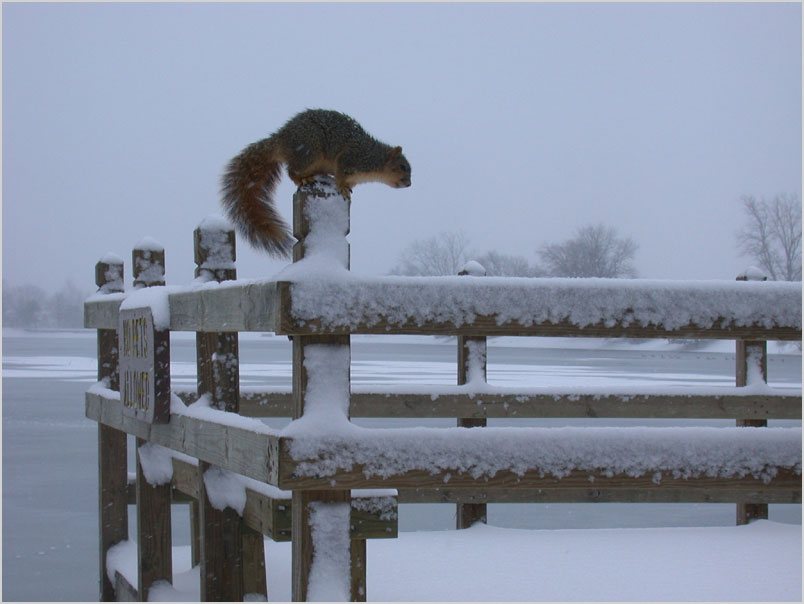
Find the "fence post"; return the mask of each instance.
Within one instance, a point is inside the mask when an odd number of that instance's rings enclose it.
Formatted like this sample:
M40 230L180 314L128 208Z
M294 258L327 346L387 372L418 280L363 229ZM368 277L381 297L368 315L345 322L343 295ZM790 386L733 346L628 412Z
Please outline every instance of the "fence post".
M345 238L349 231L348 221L349 201L337 194L332 180L324 177L300 187L293 197L293 231L297 241L293 249L293 261L298 261L312 253L332 253L339 254L344 267L349 268L349 250ZM314 539L311 515L316 507L322 504L349 504L351 500L351 490L294 490L292 497L292 601L307 601L308 591L314 559ZM309 374L304 363L311 345L330 345L334 351L345 347L349 355L350 335L328 336L293 336L293 381L294 419L300 418L305 412ZM316 215L316 207L323 201L326 205L319 206L335 210L341 218L344 213L347 217L341 250L309 250L307 238L316 228ZM365 601L365 543L350 541L349 564L347 575L342 578L354 601ZM348 515L342 529L348 540L349 528ZM349 364L345 363L345 378L349 385ZM331 222L325 228L333 228Z
M171 484L152 485L145 479L139 448L148 442L137 437L136 442L136 489L138 548L138 596L141 601L147 601L149 591L153 584L160 581L172 582L171 488ZM147 237L141 240L132 251L132 259L134 287L139 288L165 285L165 257L164 248L151 238Z
M127 477L127 434L98 422L99 543L100 601L116 601L114 583L108 577L106 565L106 555L109 548L119 542L128 540ZM111 390L119 390L119 362L118 335L116 329L97 329L98 382L104 382ZM108 294L123 292L124 261L118 256L108 254L95 265L95 281L100 293Z
M767 383L767 341L753 341L737 339L736 344L736 387L743 387L759 381ZM737 503L736 516L737 525L744 525L755 519L768 519L768 504ZM759 274L756 270L748 269L741 275L737 277L737 281L767 281L767 276ZM737 419L735 424L739 427L767 427L767 420L761 419Z
M487 377L487 338L483 336L458 336L458 345L457 349L458 359L457 381L458 385L464 385L471 381L482 380L485 384ZM466 529L477 522L487 523L487 505L483 503L458 503L456 507L456 529ZM486 272L485 268L477 262L470 260L457 275L485 276ZM486 418L457 418L457 427L484 427L488 424Z
M199 497L196 517L191 517L191 524L199 533L197 553L201 567L201 600L206 601L242 601L245 594L254 593L267 597L262 535L256 534L243 525L242 519L234 509L228 507L222 510L213 507L207 496L204 476L212 466L199 460ZM214 407L228 412L239 413L239 352L237 332L206 333L197 331L196 338L198 396L210 395ZM195 278L200 280L221 282L236 279L236 254L234 230L227 221L209 216L201 222L194 232Z

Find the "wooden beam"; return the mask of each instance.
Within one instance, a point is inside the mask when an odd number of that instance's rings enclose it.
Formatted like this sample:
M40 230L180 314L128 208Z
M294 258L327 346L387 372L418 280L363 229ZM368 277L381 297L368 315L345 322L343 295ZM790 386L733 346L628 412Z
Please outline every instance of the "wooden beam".
M484 386L487 379L487 338L483 336L459 336L457 344L457 385L463 385L472 380L482 381ZM487 523L487 505L483 503L457 503L456 508L456 529L466 529L478 522ZM487 425L487 418L459 413L457 419L457 426L467 428L483 427Z
M801 339L801 325L735 325L727 318L719 318L709 326L690 324L673 329L654 324L643 326L622 321L596 323L582 327L567 320L521 324L516 321L500 322L495 314L478 314L468 323L457 325L449 321L421 321L421 317L412 317L404 321L392 321L380 313L376 322L355 321L355 325L328 325L325 329L319 320L313 317L296 318L292 314L292 284L288 282L241 282L168 294L170 307L170 329L174 331L268 331L286 335L393 334L487 336L504 335L566 337L689 338L712 339L781 340L792 341ZM85 303L85 327L116 328L117 312L122 296L110 299L92 300ZM409 287L441 289L443 285L435 281L431 284L418 280ZM534 293L539 291L539 280L533 280ZM378 280L377 287L382 289L383 283ZM583 286L583 280L578 280L578 287Z
M743 387L751 385L752 380L765 384L767 383L767 341L756 341L736 340L736 365L735 369L736 377L735 382L737 387ZM736 511L736 525L743 525L757 519L768 519L769 510L767 505L758 501L737 502ZM737 427L767 427L767 418L754 418L747 416L741 416L736 421ZM751 367L752 363L755 367Z
M167 293L170 310L170 331L230 332L241 331L276 331L280 302L284 298L288 304L287 283L265 282L232 282L232 285L211 286L190 291ZM87 300L84 304L84 327L116 329L119 308L125 296L121 294L102 299Z
M136 484L138 584L137 593L147 602L149 592L154 583L161 581L173 582L172 565L171 498L171 484L150 485L145 478L140 460L139 447L146 443L137 438L137 471Z
M764 483L753 489L742 487L733 489L721 488L710 490L699 488L654 489L650 491L636 488L626 488L606 489L594 487L578 488L566 488L556 487L546 488L485 489L479 488L427 488L399 489L398 501L405 504L426 503L643 503L733 503L737 501L753 501L765 503L801 504L801 490L764 490Z
M200 331L219 332L252 331L276 331L280 301L288 296L284 292L288 285L274 282L264 282L242 283L233 282L232 285L225 284L187 292L179 292L169 295L170 312L171 318L170 329L174 331Z
M291 514L292 500L290 492L280 498L246 487L246 503L243 513L244 524L250 529L259 532L277 542L291 541ZM357 491L353 495L350 528L350 534L353 539L375 539L396 538L398 534L398 512L396 503L390 510L383 510L379 500L388 500L389 496L370 495L366 496ZM183 503L192 504L198 497L197 464L191 463L173 456L172 504ZM129 504L136 504L135 483L129 483L127 491Z
M196 418L172 412L170 424L150 424L124 416L119 398L90 391L86 393L86 417L156 444L161 445L245 476L270 484L276 484L278 476L279 448L279 437L275 434L254 431L240 427Z
M219 510L214 507L207 496L204 475L212 467L208 463L200 462L198 466L199 500L201 536L200 542L201 564L200 572L201 580L201 601L242 601L244 584L243 569L243 549L241 525L241 519L236 510L229 507Z
M300 489L395 488L399 489L426 488L444 488L447 474L450 488L477 487L476 480L469 475L451 472L432 474L425 471L417 471L385 478L365 476L359 464L348 471L321 478L294 477L294 468L299 462L290 459L288 439L276 435L259 433L175 414L168 425L149 425L130 418L122 418L119 400L103 397L96 393L88 392L87 397L87 417L132 434L150 437L151 441L209 462L285 490ZM527 473L521 477L512 472L500 472L483 484L485 488L540 489L589 488L591 475L598 490L629 489L688 491L695 495L700 489L734 490L738 491L801 492L801 476L783 469L768 485L750 477L739 479L700 478L696 479L675 479L665 476L659 486L652 482L651 477L630 478L626 477L612 478L587 472L579 472L561 480L539 476L537 471ZM228 451L224 443L228 439L235 441L248 440L251 445ZM197 434L204 434L207 438L199 439Z
M802 397L798 395L776 394L748 394L742 393L703 395L671 394L582 394L568 393L520 394L491 391L477 394L451 393L443 394L411 393L375 393L358 391L351 394L350 413L352 417L414 418L638 418L711 419L802 419ZM241 414L250 417L289 417L292 413L292 393L281 393L247 391L241 393ZM188 401L195 400L195 394L186 392L179 394Z
M126 502L127 464L127 437L125 433L104 425L98 424L98 503L99 547L99 601L113 601L115 597L115 586L108 576L106 564L108 549L117 543L128 539L128 512ZM111 329L97 329L97 379L112 389L119 389L119 346L116 322ZM107 258L97 263L95 269L96 283L104 298L109 297L119 298L123 287L124 270L122 259Z
M306 318L297 320L285 311L275 332L280 335L363 334L398 335L501 336L580 337L588 338L691 339L757 339L764 338L768 340L793 341L801 339L801 328L782 326L767 327L760 325L736 326L726 319L717 319L711 327L689 324L672 329L654 325L641 326L624 324L618 321L610 325L603 322L581 327L568 321L547 322L525 325L512 321L500 324L495 315L477 315L472 322L459 325L449 322L430 321L420 322L416 318L401 322L392 322L382 316L376 323L359 322L355 325L328 325L324 327L319 319Z
M293 460L289 452L289 442L283 440L281 448L279 487L283 489L330 489L361 488L432 489L448 487L452 489L475 488L480 484L486 489L575 489L588 490L593 483L595 489L606 490L630 489L634 490L680 492L682 498L698 496L701 490L763 491L797 493L800 498L802 476L791 469L779 468L776 476L767 485L762 479L749 476L738 478L723 478L703 476L694 478L675 478L666 471L657 484L650 473L636 477L624 475L609 476L599 471L574 471L561 479L548 475L542 475L539 470L527 470L520 474L507 470L500 470L493 477L476 478L470 474L456 469L450 469L432 473L426 470L413 470L391 475L379 476L367 473L361 464L354 464L347 470L343 470L321 477L297 475L294 468L303 461Z

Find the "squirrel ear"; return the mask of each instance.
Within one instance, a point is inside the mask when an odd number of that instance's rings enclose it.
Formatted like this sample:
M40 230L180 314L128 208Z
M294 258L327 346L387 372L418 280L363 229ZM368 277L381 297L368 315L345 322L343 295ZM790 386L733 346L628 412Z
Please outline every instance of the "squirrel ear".
M387 159L390 160L397 158L401 154L402 150L401 146L396 146L389 150L387 155Z

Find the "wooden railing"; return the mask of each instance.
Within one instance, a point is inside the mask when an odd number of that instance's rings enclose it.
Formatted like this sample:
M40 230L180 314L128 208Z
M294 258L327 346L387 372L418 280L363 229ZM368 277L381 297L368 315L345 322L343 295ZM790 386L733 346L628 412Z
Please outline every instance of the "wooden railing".
M234 269L234 235L224 223L206 220L195 233L196 282L184 288L164 288L164 252L150 239L133 252L135 289L123 294L123 260L108 255L95 267L99 293L85 303L85 326L98 329L98 384L86 394L86 415L99 423L99 456L101 600L129 597L145 599L154 583L171 580L170 501L190 502L194 565L201 564L201 600L240 600L248 593L271 595L264 578L263 537L293 540L293 599L365 599L366 538L396 537L396 502L449 502L458 504L458 529L486 519L486 502L607 501L735 502L738 524L767 515L767 503L801 503L801 429L792 428L480 428L487 418L723 418L737 420L737 426L765 425L768 419L801 419L801 394L785 395L767 387L766 340L801 340L801 292L799 284L479 278L475 277L362 279L348 273L349 205L325 179L301 188L294 198L295 263L275 281L237 281ZM732 339L738 341L735 388L616 390L501 389L485 383L487 335ZM458 379L455 388L352 388L350 384L350 334L444 334L458 336ZM241 331L270 331L293 338L293 378L291 391L239 390L237 335ZM196 390L169 390L169 333L172 329L197 333L198 380ZM138 579L108 575L106 554L111 546L127 539L127 504L137 503ZM374 430L352 426L349 417L453 417L457 428ZM322 591L315 570L331 550L350 551L332 560L343 581ZM127 484L126 434L137 438L137 480ZM295 417L286 430L272 430L254 417ZM239 502L221 499L220 479L236 485ZM377 493L353 489L397 489Z

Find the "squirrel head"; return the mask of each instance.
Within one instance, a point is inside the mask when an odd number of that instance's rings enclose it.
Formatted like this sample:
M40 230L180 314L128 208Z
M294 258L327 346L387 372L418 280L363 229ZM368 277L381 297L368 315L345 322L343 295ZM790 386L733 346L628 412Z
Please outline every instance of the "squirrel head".
M401 146L397 146L390 149L387 154L386 159L384 172L389 178L386 182L391 186L397 188L402 188L411 186L411 168L409 163L403 154Z

